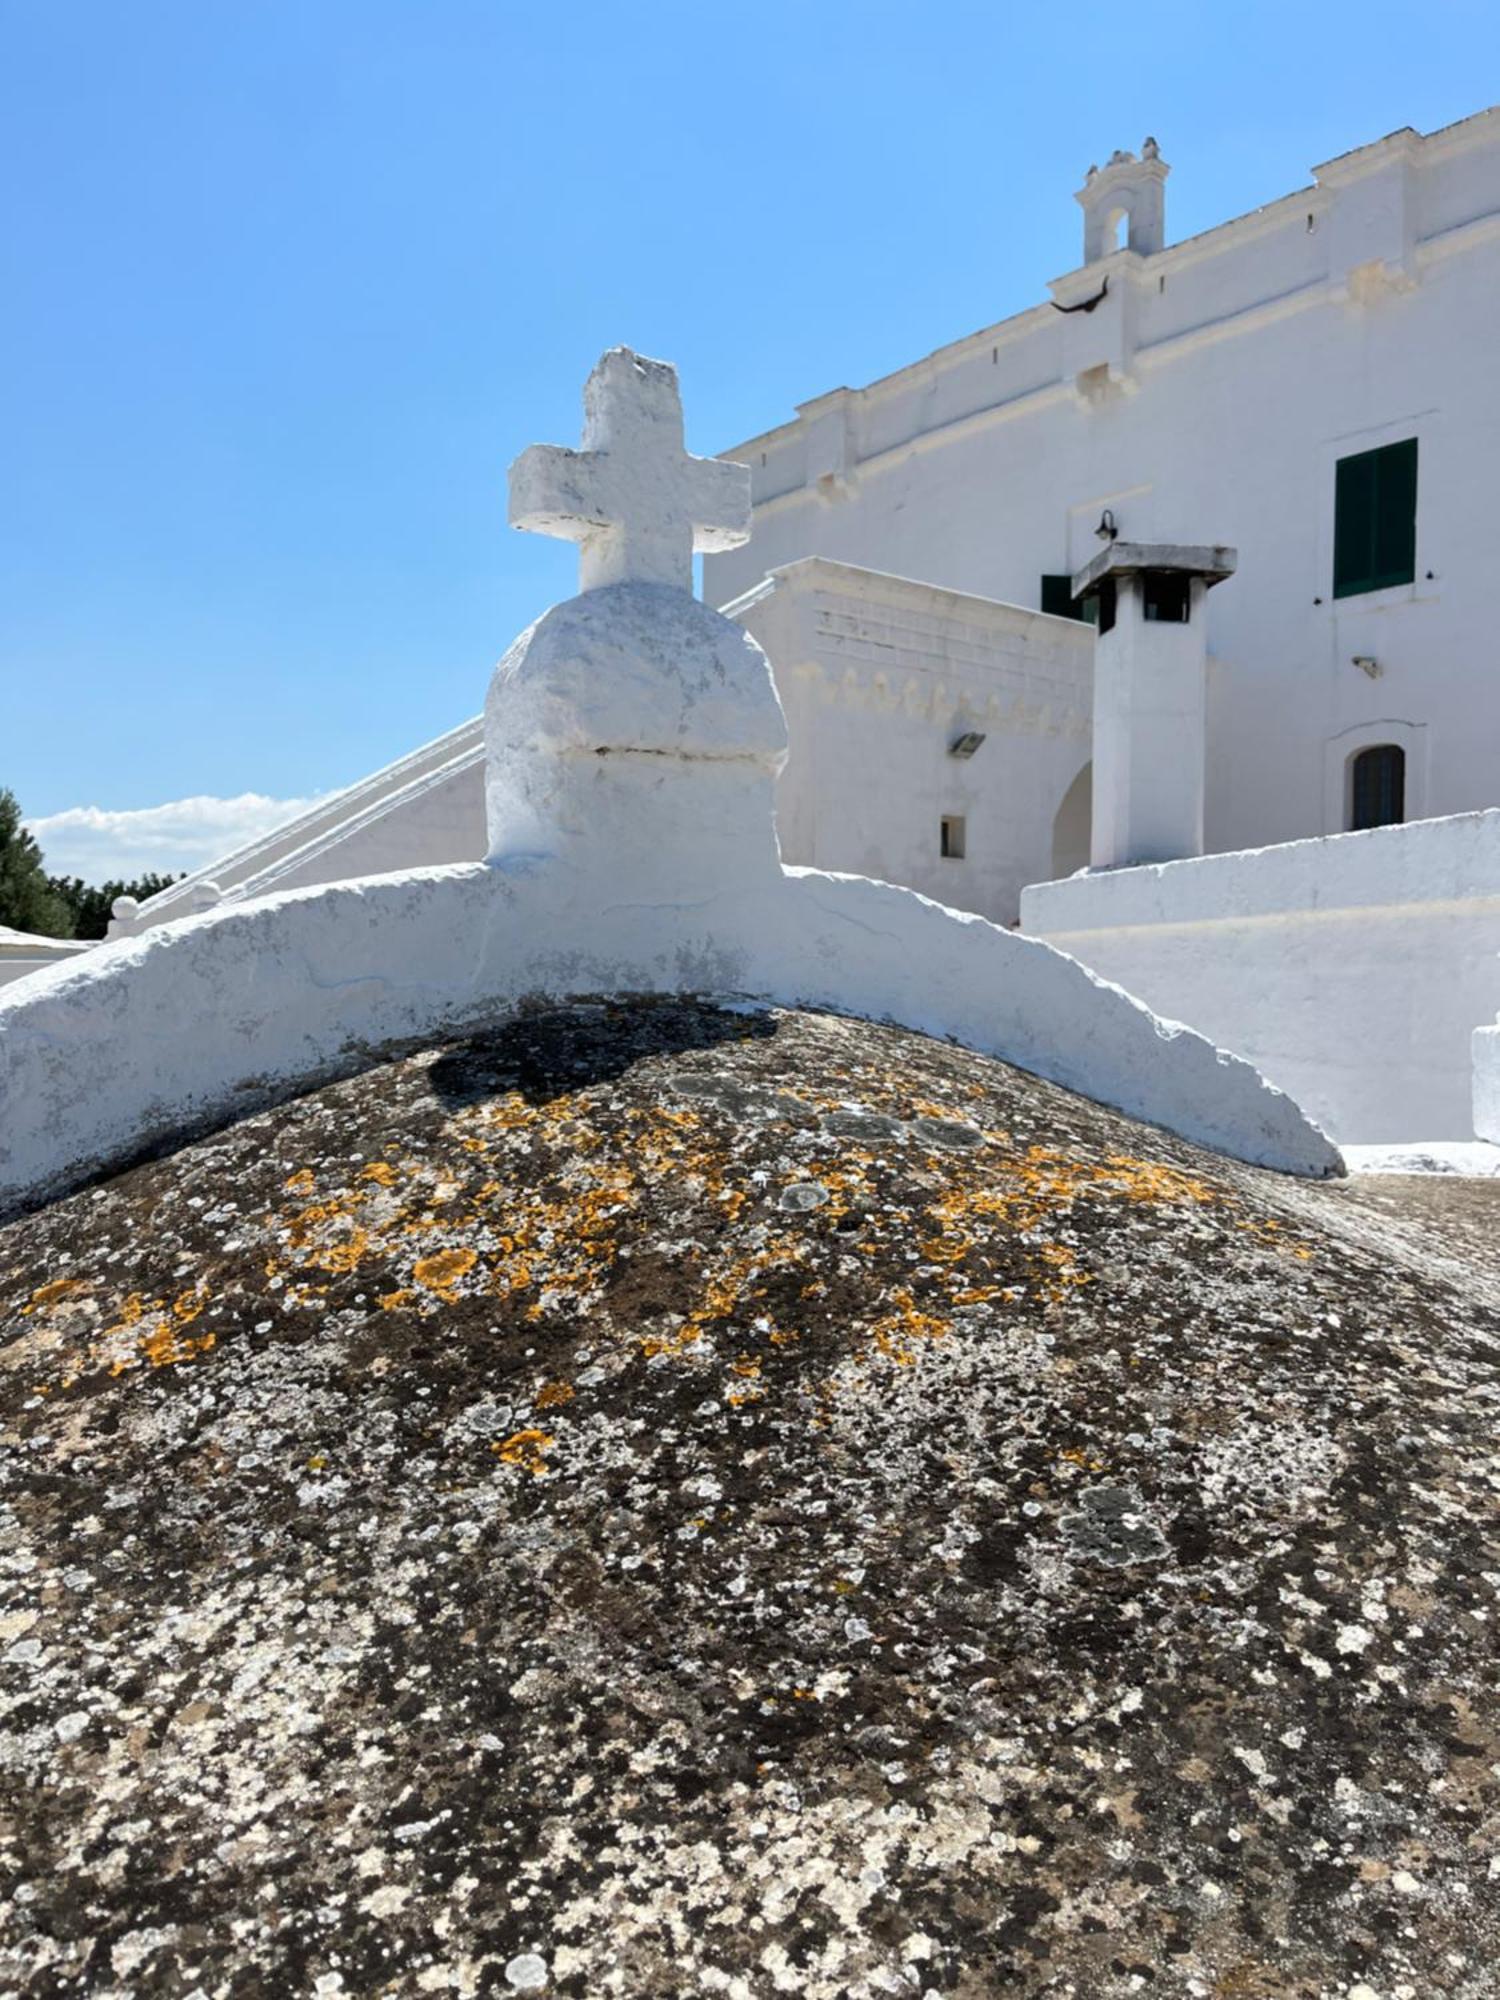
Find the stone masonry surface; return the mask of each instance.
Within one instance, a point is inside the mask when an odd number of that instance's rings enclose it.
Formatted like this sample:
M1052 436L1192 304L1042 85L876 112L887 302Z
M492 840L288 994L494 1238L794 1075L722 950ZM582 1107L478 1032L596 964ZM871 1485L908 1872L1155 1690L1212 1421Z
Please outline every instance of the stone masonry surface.
M1482 2000L1500 1962L1500 1743L1495 1705L1499 1188L1330 1185L1295 1182L1218 1158L962 1048L842 1018L660 1001L536 1011L493 1033L381 1064L73 1195L0 1230L5 1455L0 1464L0 1992L29 1996L553 1994L576 2000L1195 1995L1221 2000Z

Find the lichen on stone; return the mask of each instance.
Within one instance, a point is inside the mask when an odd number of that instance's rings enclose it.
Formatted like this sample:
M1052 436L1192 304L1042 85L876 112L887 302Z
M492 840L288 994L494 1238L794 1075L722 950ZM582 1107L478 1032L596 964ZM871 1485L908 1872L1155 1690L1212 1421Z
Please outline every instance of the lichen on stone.
M551 1993L583 2000L1180 1995L1482 2000L1500 1960L1500 1760L1494 1627L1500 1608L1498 1189L1299 1184L1225 1162L967 1051L861 1022L661 1000L562 1009L392 1062L245 1121L0 1229L0 1578L6 1820L0 1834L0 1989L26 1995Z

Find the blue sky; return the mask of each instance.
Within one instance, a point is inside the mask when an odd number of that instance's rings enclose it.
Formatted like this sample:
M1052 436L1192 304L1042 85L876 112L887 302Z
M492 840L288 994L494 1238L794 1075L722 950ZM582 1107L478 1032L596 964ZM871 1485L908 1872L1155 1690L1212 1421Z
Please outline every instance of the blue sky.
M504 526L504 467L528 441L576 442L582 379L602 348L622 341L680 365L692 449L712 452L789 417L795 403L841 383L859 384L1030 303L1080 256L1075 189L1089 163L1155 133L1170 164L1168 239L1187 235L1305 184L1310 166L1404 124L1432 130L1500 98L1500 10L1489 0L1209 8L1145 1L1122 14L1038 6L763 0L753 6L377 0L0 0L0 783L17 791L56 867L188 866L287 802L337 788L478 710L492 663L518 629L573 585L573 551Z

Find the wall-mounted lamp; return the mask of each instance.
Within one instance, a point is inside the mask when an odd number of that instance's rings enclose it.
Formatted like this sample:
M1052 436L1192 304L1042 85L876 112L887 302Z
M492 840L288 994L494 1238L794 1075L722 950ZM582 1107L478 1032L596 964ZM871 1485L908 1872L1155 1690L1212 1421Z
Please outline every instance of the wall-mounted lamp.
M1352 664L1372 679L1379 678L1382 670L1377 659L1373 656L1357 655L1352 657Z
M986 739L984 732L968 731L958 736L949 747L949 754L954 757L964 759L971 758Z
M1096 537L1105 542L1113 542L1118 536L1119 530L1112 510L1106 506L1102 513L1100 521L1095 531Z

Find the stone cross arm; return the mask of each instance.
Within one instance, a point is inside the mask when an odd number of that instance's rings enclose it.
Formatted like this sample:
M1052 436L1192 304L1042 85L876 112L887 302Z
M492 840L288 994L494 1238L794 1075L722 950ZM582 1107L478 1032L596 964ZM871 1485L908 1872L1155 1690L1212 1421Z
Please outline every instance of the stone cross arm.
M676 369L619 347L603 355L586 384L583 449L536 444L523 452L509 468L511 525L580 543L580 588L584 591L626 581L657 582L691 590L693 552L722 552L748 540L750 517L749 471L745 467L686 453Z

